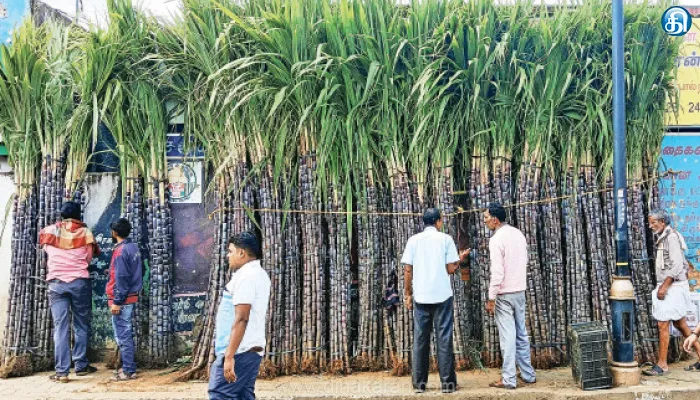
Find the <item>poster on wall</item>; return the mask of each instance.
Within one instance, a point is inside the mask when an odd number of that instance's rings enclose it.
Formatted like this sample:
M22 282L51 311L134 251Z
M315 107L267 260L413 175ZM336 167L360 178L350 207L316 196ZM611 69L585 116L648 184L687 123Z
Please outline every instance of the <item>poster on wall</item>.
M672 217L672 224L684 237L688 246L686 257L694 266L694 271L689 272L691 287L696 291L700 292L700 134L695 133L691 134L667 134L662 145L661 173L672 171L661 179L660 187L661 207L669 211Z
M22 20L29 12L29 0L0 0L0 44L9 44L11 40L11 32L17 25L21 24Z
M673 112L667 113L667 125L674 126L700 126L700 27L696 23L691 28L691 30L682 37L683 42L681 46L679 56L675 59L677 68L676 75L675 84L679 95L678 102L675 106L677 113L677 119ZM673 110L672 103L669 108L669 111Z
M187 162L189 161L168 160L168 186L170 190L172 203L200 204L202 200L203 164L201 161Z

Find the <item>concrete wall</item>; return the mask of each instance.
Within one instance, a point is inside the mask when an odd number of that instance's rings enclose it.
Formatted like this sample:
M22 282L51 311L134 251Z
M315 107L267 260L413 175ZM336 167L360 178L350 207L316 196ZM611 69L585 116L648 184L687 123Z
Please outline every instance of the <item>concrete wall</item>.
M5 165L0 165L0 232L2 235L0 237L0 344L4 336L6 317L7 304L9 297L9 285L11 258L11 253L10 249L12 234L12 221L11 204L12 198L15 188L13 180L13 175L7 172L9 168Z

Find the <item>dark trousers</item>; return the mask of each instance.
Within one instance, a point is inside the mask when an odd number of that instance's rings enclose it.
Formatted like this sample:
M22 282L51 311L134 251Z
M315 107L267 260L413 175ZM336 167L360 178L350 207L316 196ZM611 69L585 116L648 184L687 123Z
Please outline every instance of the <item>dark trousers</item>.
M132 317L135 304L130 304L126 305L121 305L120 314L116 315L112 315L112 321L115 338L115 340L119 349L122 363L122 369L124 373L132 374L136 372L135 354L132 321Z
M453 298L451 297L442 303L432 304L414 303L414 336L412 378L414 388L424 390L428 381L431 334L434 328L437 351L438 364L442 389L455 390L457 383L454 361L453 338L453 328L454 324L453 313Z
M49 299L54 329L55 367L56 374L60 376L67 376L70 370L71 360L71 341L69 327L72 312L73 331L75 340L72 353L75 371L83 370L88 366L87 353L87 348L89 340L92 305L92 287L90 279L77 279L69 283L56 280L49 281Z
M255 384L262 358L259 354L252 352L246 352L234 356L235 365L234 369L237 379L235 383L228 383L225 378L223 369L224 365L224 355L218 355L216 360L211 368L208 392L210 400L250 400L255 399Z

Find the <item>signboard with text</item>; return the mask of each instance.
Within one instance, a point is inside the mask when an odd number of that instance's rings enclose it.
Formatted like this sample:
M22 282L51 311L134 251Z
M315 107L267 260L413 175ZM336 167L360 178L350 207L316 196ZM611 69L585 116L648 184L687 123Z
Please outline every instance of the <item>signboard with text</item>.
M661 207L667 209L672 215L673 225L684 237L689 248L685 255L700 271L700 133L693 134L679 135L668 134L664 139L662 146L661 172L671 171L672 173L665 176L660 185Z
M666 123L670 126L700 126L700 18L694 18L692 26L689 31L679 38L682 42L679 54L675 61L676 69L675 83L679 97L676 105L677 117L671 112L667 112ZM696 15L700 10L696 8L688 8L691 14ZM672 111L671 104L668 111Z

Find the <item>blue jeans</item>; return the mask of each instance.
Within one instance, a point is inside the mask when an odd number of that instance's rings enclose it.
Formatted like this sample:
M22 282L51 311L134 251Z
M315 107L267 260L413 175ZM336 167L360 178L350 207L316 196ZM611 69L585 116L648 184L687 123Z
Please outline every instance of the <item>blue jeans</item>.
M71 341L69 328L72 312L73 330L75 340L72 353L75 371L84 370L88 365L87 353L90 331L92 304L92 287L90 279L77 279L68 283L57 280L49 281L49 301L53 322L54 331L55 371L58 376L68 376L71 363Z
M535 371L531 363L531 352L529 338L525 323L525 317L526 299L524 291L520 292L497 295L495 317L498 326L500 346L503 359L502 380L506 387L516 387L516 363L520 370L522 379L528 382L534 382L536 378Z
M121 308L120 314L116 315L112 315L112 323L114 331L115 340L120 351L123 372L130 374L136 373L135 352L132 323L132 317L134 306L134 304L129 304L127 305L122 305Z
M435 339L437 350L438 366L442 389L456 390L457 384L454 361L453 336L454 319L453 314L453 298L451 297L442 303L432 304L426 304L414 303L414 336L412 378L413 388L425 390L428 379L430 350L430 339L431 333L435 328Z
M234 356L235 365L234 369L237 379L235 383L228 383L223 374L224 354L218 355L216 360L211 367L208 391L210 400L250 400L255 399L255 384L262 358L259 354L252 352L246 352Z

